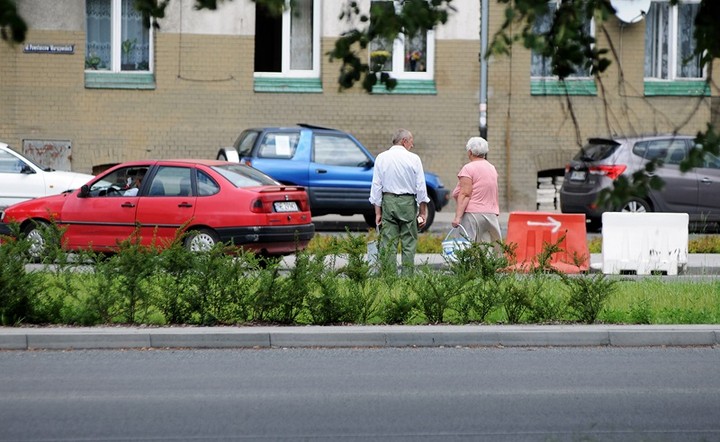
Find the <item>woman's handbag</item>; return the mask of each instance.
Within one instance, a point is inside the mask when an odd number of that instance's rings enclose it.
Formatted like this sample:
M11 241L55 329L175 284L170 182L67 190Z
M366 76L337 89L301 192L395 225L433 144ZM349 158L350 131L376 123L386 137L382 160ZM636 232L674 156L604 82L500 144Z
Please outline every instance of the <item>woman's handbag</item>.
M456 228L452 228L442 242L442 254L445 259L450 262L457 262L458 259L457 254L458 251L466 249L470 247L471 243L467 232L461 224ZM451 237L458 228L460 229L460 236Z

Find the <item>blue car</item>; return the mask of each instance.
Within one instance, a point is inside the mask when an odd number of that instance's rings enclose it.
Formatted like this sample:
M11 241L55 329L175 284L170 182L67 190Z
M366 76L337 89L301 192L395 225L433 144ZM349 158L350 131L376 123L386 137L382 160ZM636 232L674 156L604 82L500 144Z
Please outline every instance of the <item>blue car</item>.
M220 148L216 159L234 162L241 162L264 172L282 183L304 186L308 193L312 215L317 216L330 214L349 215L361 214L370 227L375 227L374 207L368 201L373 173L374 157L356 138L343 131L303 124L293 127L271 127L247 129L241 133L232 147ZM446 206L449 200L449 193L437 175L426 171L425 175L428 194L430 199L425 230L433 223L435 212Z

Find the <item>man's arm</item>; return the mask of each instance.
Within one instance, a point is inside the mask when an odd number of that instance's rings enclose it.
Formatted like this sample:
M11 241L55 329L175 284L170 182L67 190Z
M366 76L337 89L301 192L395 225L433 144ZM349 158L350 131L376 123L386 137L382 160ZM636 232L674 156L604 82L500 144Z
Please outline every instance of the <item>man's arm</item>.
M427 203L425 202L421 202L419 208L419 216L418 223L420 228L424 227L427 221Z

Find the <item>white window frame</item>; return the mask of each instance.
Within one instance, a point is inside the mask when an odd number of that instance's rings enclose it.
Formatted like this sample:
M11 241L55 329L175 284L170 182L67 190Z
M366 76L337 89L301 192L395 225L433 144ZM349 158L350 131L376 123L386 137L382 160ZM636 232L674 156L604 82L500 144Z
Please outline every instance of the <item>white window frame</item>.
M151 25L149 29L148 40L149 40L148 49L148 67L147 71L143 70L121 70L122 58L122 0L111 0L111 68L101 70L85 69L85 71L96 72L100 73L107 72L113 73L132 74L150 72L154 72L154 27Z
M320 46L322 0L313 0L313 31L312 42L313 46L312 55L312 69L308 70L294 70L290 68L290 48L291 16L292 12L289 7L285 9L282 16L282 40L281 63L281 72L254 72L254 77L259 78L320 78ZM287 0L287 5L289 6L289 0Z
M581 75L577 73L574 73L569 75L566 79L588 79L592 78L592 75ZM531 80L548 79L552 79L557 80L560 78L556 75L540 76L535 76L531 75ZM590 35L594 37L596 33L595 24L595 19L593 18L590 23ZM554 4L556 9L560 7L559 6L563 0L552 0L548 2ZM533 60L532 56L533 52L531 50L530 69L532 73Z
M392 54L392 71L386 71L393 79L420 80L434 80L435 33L433 29L426 31L426 68L424 72L419 72L405 71L405 40L406 36L403 34L398 34L397 38L393 41ZM396 0L384 0L385 1L393 1L396 10L398 13L402 6L400 1ZM367 57L370 64L370 50Z
M678 33L679 22L678 15L679 5L670 6L669 27L667 31L667 39L668 47L667 56L668 70L667 77L662 77L662 54L655 54L655 58L656 66L652 69L661 76L645 76L645 72L643 72L645 81L672 81L683 80L696 81L707 79L707 66L703 67L701 77L684 77L678 76L678 72L679 32ZM686 3L698 4L701 0L683 0ZM668 3L668 0L653 0L653 3ZM655 47L662 46L656 41ZM645 48L649 42L645 40Z

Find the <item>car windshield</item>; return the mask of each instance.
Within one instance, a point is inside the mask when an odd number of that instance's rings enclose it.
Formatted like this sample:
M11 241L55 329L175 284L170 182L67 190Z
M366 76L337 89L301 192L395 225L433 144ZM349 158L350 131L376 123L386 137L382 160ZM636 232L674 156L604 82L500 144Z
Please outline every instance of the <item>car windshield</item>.
M226 164L228 165L216 166L211 168L220 174L237 187L248 187L268 185L279 185L280 183L261 172L257 170L242 164Z
M598 161L609 157L619 145L617 142L610 140L590 140L590 142L580 149L580 150L573 159L581 161Z

